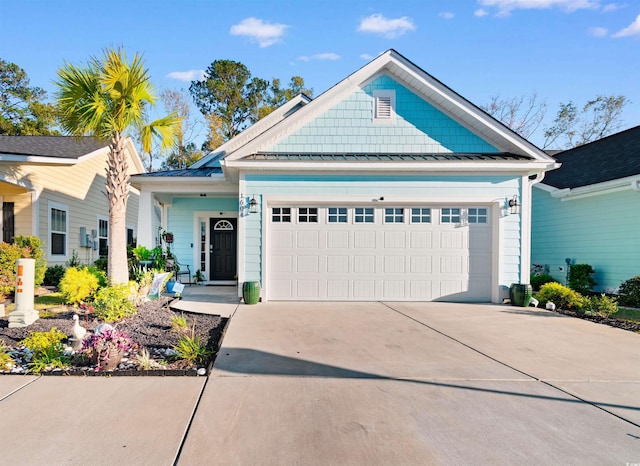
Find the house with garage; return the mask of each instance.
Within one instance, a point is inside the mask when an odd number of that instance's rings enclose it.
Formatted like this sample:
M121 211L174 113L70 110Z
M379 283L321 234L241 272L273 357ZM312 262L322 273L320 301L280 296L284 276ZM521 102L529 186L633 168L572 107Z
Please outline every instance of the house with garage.
M558 153L554 157L562 166L557 170L549 172L533 191L532 236L532 262L561 282L566 284L568 268L572 264L590 264L595 270L596 290L613 292L625 281L640 274L640 125L591 143Z
M36 236L42 239L48 265L64 265L75 252L82 263L91 265L96 259L107 256L109 216L106 194L106 171L109 148L107 144L89 137L78 138L61 136L4 136L0 137L0 204L2 208L0 227L3 242L12 242L15 236ZM129 242L133 242L136 235L139 193L133 188L128 201L127 212L127 234ZM146 171L132 142L128 139L126 147L129 171L133 174Z
M313 100L301 94L185 170L136 175L131 181L140 191L139 242L149 246L156 244L158 231L151 218L155 204L162 209L162 228L174 233L173 249L179 261L189 263L192 270L200 270L208 284L230 284L259 281L262 300L449 301L501 302L513 282L529 283L531 189L557 162L394 50L388 50Z

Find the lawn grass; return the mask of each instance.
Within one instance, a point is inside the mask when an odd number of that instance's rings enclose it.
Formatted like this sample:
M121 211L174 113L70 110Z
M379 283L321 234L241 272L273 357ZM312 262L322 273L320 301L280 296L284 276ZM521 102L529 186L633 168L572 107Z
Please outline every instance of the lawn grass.
M619 307L619 310L615 313L611 315L612 318L631 321L636 322L640 322L640 309L634 308Z
M35 310L42 311L49 308L54 308L60 306L65 306L65 301L64 297L61 292L56 292L34 297L34 306ZM13 303L5 306L5 312L8 313L15 309L15 304ZM41 317L43 316L41 313Z

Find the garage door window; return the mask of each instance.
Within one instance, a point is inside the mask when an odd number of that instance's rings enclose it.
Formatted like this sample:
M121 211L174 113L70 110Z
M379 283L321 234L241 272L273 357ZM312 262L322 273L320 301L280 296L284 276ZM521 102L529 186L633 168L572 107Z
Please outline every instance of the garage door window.
M404 223L404 208L385 208L385 212L384 223Z
M291 223L291 208L287 207L273 207L272 210L272 222L277 223Z
M445 224L454 223L460 223L460 208L442 208L441 213L441 223Z
M476 224L487 224L487 208L468 208L468 222Z
M355 208L354 215L354 219L355 223L374 223L374 208Z
M411 208L411 223L431 223L431 208Z
M318 223L318 208L298 208L298 223Z
M328 207L328 223L347 223L347 208Z

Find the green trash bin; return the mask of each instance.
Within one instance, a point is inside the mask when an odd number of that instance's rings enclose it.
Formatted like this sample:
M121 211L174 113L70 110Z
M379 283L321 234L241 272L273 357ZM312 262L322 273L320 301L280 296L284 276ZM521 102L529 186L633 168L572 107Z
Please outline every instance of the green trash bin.
M256 304L259 302L260 294L260 286L259 282L255 281L249 281L243 283L243 299L246 304Z
M523 307L528 307L530 303L532 296L532 286L529 284L525 284L513 283L510 288L510 296L511 304L516 306Z

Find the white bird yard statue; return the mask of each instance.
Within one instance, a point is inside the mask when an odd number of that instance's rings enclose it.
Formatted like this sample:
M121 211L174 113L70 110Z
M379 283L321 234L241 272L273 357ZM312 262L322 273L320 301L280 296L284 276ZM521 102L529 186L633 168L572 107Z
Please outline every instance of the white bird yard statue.
M72 330L72 335L75 340L80 341L83 339L87 332L87 329L86 329L79 324L79 316L76 314L74 314L73 317L74 324Z

